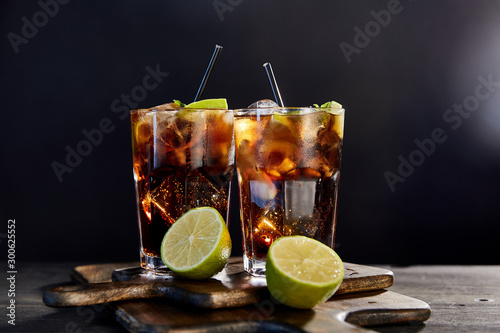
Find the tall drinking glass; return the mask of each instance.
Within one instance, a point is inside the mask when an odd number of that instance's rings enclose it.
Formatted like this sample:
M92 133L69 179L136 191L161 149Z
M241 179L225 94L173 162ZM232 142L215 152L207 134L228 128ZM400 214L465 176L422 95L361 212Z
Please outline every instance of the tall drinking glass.
M337 199L343 137L344 109L316 108L277 108L235 109L234 123L237 167L240 199L240 212L242 223L244 262L245 270L254 275L263 275L265 271L265 261L269 246L279 237L293 235L304 235L315 239L333 248L335 237Z
M228 224L229 218L230 186L233 174L234 162L233 112L228 110L206 109L190 109L184 108L174 109L152 109L131 110L133 167L136 189L140 238L140 254L141 266L148 271L157 272L166 269L161 260L160 248L163 237L171 225L185 212L195 207L210 206L216 208Z

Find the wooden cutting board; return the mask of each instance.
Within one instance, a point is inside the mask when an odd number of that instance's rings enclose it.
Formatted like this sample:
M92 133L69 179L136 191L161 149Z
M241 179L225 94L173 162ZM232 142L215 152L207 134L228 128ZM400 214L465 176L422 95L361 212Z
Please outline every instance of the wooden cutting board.
M131 268L118 269L123 266L104 265L76 266L70 274L78 281L90 281L90 284L57 287L44 293L44 303L50 306L80 306L142 298L164 297L179 302L197 307L214 309L245 306L269 298L265 277L252 277L244 271L241 257L231 259L227 266L222 272L210 279L199 281L184 279L171 272L164 275L140 274L143 270L135 266ZM393 282L393 273L389 270L367 266L345 263L345 269L344 280L336 294L342 294L389 288ZM114 282L108 282L112 275Z
M297 310L279 304L269 296L265 287L265 278L253 278L243 273L241 258L232 258L225 272L216 276L217 283L212 282L213 286L224 286L218 292L226 296L213 298L210 302L199 305L186 300L174 301L167 297L150 299L115 302L108 304L115 310L118 321L130 332L230 332L238 331L257 332L265 330L295 332L371 332L357 326L367 326L387 324L422 322L430 318L430 307L424 302L383 289L393 284L393 275L391 271L373 267L345 263L345 279L338 293L327 302L311 310ZM128 273L123 268L132 265L116 264L77 266L71 272L72 279L85 284L110 283L112 272L116 270L115 277L127 279ZM230 298L232 288L246 286L248 290L256 289L261 291L246 293L256 297L253 302L245 306L215 309L209 309L221 299ZM184 295L210 294L210 289L202 288L197 290L184 279ZM133 279L122 283L148 284L152 283ZM238 282L239 278L247 282ZM261 283L252 280L260 279ZM201 298L206 302L207 298Z

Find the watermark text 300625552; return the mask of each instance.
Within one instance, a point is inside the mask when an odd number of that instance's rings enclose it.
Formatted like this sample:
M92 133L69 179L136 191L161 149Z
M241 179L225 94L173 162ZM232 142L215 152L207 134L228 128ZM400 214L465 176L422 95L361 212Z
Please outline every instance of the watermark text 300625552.
M11 325L16 325L16 279L17 275L16 256L16 219L9 219L7 222L8 243L7 256L7 292L8 300L6 308L7 310L7 323Z

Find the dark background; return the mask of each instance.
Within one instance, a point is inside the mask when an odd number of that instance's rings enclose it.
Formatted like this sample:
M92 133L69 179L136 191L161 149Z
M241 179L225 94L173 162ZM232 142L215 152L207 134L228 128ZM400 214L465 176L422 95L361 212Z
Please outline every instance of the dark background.
M2 1L0 23L1 122L0 205L2 224L0 240L6 258L7 220L16 219L16 248L18 260L122 261L138 259L138 237L132 168L129 118L113 111L112 102L141 85L148 66L170 74L136 106L148 107L179 98L187 103L193 99L216 43L225 46L203 98L226 97L231 108L244 107L258 99L272 97L262 64L271 61L286 105L301 106L335 99L347 108L339 202L336 250L345 261L361 263L417 264L422 263L498 264L500 160L500 87L480 90L490 95L454 129L443 117L453 105L473 101L480 78L500 82L500 1L401 1L388 23L376 24L372 11L379 13L396 1L251 1L247 0L195 1L73 1L58 5L58 12L51 16L37 13L44 9L35 1ZM85 137L81 131L96 129L103 118L109 118L114 129L59 181L52 167L54 161L64 164L68 146L74 149ZM446 138L404 181L396 183L392 191L383 173L398 173L399 157L417 156L415 140L425 141L437 127L442 129ZM341 49L342 42L355 46L356 29L371 28L371 37L347 60ZM241 254L236 191L233 199L231 229L235 254ZM23 36L23 25L38 19L38 32L14 48L9 36Z

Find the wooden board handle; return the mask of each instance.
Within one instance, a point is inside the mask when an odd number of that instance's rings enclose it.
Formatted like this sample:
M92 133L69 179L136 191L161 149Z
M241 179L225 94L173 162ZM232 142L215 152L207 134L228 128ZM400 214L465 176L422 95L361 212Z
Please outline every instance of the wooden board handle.
M142 298L147 298L164 296L164 294L160 289L156 283L141 283L125 281L123 282L99 283L76 285L55 287L44 292L43 297L44 304L48 306L55 307L80 306L98 304L110 302Z

